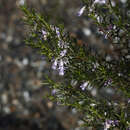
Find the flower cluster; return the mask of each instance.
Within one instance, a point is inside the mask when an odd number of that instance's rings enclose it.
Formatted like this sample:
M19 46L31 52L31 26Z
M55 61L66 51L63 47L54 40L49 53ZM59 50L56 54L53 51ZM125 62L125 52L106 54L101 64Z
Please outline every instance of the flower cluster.
M93 66L92 71L94 71L100 66L98 62L94 63L92 63L92 68Z
M59 41L58 42L58 46L61 50L59 55L60 56L55 59L54 60L53 64L52 65L52 69L54 70L58 70L59 74L59 75L63 76L65 72L65 66L68 62L67 58L65 58L66 54L67 54L67 50L69 46L69 43L64 42L61 38L59 28L56 27L55 29L57 37L58 37Z
M106 122L104 124L104 130L108 130L110 127L114 127L119 125L119 121L117 120L106 120Z
M112 83L112 79L108 79L110 80L105 81L104 86L106 86L106 87L111 85Z
M53 32L54 30L55 32L57 37L60 38L60 33L59 28L52 25L50 26ZM47 37L49 33L46 31L44 30L46 29L42 29L42 32L41 30L43 37L44 38L42 39L47 40Z
M80 16L82 15L86 8L86 6L84 6L78 11L77 15ZM105 4L106 2L106 0L95 0L93 4L93 5L97 3L100 4Z
M67 64L67 60L66 62L65 60L56 58L53 63L52 66L53 71L54 70L58 70L59 74L59 75L63 76L65 72L64 73L65 69L65 65Z
M59 28L52 25L51 26L52 32L53 30L56 34L57 39L58 37L58 46L61 51L60 52L58 57L52 60L53 64L52 62L52 69L54 70L58 70L59 74L59 75L63 76L65 72L65 66L68 62L67 58L65 58L66 54L67 54L67 50L69 46L69 43L64 42L61 37L60 35L60 31ZM48 40L47 39L48 32L44 30L42 30L42 33L44 40Z

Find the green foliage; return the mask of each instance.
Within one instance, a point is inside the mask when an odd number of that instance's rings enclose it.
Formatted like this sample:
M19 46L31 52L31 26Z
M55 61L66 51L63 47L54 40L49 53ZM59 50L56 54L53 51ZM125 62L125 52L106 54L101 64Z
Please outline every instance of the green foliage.
M107 0L108 4L94 4L92 0L85 0L83 1L86 6L86 12L85 16L92 19L99 29L102 31L103 35L107 37L108 45L100 44L96 46L89 46L85 44L78 44L77 39L70 36L69 33L65 32L63 25L51 25L46 17L40 15L33 10L29 11L26 6L21 6L22 11L23 11L25 16L24 21L28 25L30 32L29 32L26 40L26 44L34 48L37 48L41 55L45 55L51 63L58 62L56 66L60 67L60 61L64 66L63 71L64 79L59 81L54 81L49 78L46 78L48 83L50 84L50 88L56 92L49 97L63 105L67 105L73 108L75 108L82 112L84 116L83 119L86 126L92 126L97 128L103 123L107 120L118 121L117 125L115 126L121 130L124 130L129 127L130 123L129 110L130 88L130 58L128 58L130 50L130 17L125 14L128 10L130 6L129 2L126 3L126 8L120 8L121 5L120 2L115 2L116 6L112 6L111 0ZM106 56L110 56L110 60L106 60ZM104 53L97 53L101 50ZM68 51L63 54L64 50ZM113 128L114 124L110 126ZM42 31L44 31L44 35Z

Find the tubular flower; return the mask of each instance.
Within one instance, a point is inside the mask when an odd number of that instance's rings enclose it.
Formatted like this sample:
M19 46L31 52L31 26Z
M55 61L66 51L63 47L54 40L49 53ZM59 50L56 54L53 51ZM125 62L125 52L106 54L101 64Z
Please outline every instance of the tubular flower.
M82 15L85 10L86 6L84 6L79 10L77 15L80 16Z
M58 61L56 58L54 62L52 65L52 69L55 70L57 69Z
M65 66L64 65L66 64L63 59L58 59L60 60L56 59L55 60L52 65L52 69L54 70L58 70L59 74L59 75L63 76L65 72L64 73L65 69Z
M67 58L65 57L67 53L68 50L67 50L69 47L69 43L63 41L61 37L60 30L61 29L55 26L51 25L50 28L51 26L52 31L54 31L56 35L57 39L58 37L58 41L57 45L58 43L58 48L62 50L59 52L59 56L51 61L53 62L51 67L52 67L53 70L57 70L59 73L59 75L63 76L65 72L64 73L65 69L65 66L68 62ZM41 32L44 39L45 40L47 40L47 36L49 33L43 29L42 28Z
M105 124L104 125L104 130L108 130L111 126L116 126L120 123L119 122L118 120L106 120Z
M89 81L88 83L87 81L83 83L80 87L82 90L85 90L88 85Z
M47 32L44 30L42 30L42 34L45 41L47 38Z
M106 3L106 0L95 0L94 3L95 5L95 3L104 4Z

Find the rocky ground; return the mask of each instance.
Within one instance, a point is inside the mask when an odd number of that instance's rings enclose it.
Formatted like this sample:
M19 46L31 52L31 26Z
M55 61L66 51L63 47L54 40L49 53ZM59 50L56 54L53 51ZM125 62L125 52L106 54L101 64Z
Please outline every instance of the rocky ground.
M58 106L54 103L43 97L50 91L48 87L43 85L42 83L44 79L43 73L49 74L50 70L48 64L45 59L41 58L42 57L29 47L24 44L25 30L23 23L21 20L22 16L22 13L17 6L18 1L14 0L1 0L0 3L0 130L69 130L74 129L78 130L80 128L77 128L78 118L76 111L72 111L65 107ZM44 0L27 0L28 4L33 7L37 8L39 10L50 11L55 8L56 2ZM61 4L65 9L63 0ZM69 12L73 11L68 8ZM66 16L69 14L64 12ZM66 24L69 21L65 20ZM61 13L59 7L59 13ZM54 13L54 18L56 17ZM79 124L81 123L79 120Z

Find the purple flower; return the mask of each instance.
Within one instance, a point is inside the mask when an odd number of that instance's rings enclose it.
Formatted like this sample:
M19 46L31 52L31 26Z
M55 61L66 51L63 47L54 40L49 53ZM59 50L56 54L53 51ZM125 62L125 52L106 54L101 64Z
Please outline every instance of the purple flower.
M83 91L85 90L88 85L89 81L88 83L87 81L83 83L80 87Z
M59 65L59 75L62 75L60 76L64 75L64 63L62 59L61 58Z
M58 37L60 37L60 32L58 27L55 27L55 30Z
M62 59L60 59L59 66L60 68L64 66L64 63Z
M59 75L62 76L64 75L64 68L61 68L59 71Z
M113 120L108 120L106 121L108 124L112 124L113 122Z
M59 37L57 38L60 38L60 33L59 28L54 26L55 25L51 25L51 29L57 33L55 34Z
M43 30L42 29L42 34L45 41L47 38L47 32Z
M57 91L55 90L57 89L53 89L52 91L52 95L55 95Z
M108 30L112 30L113 28L112 24L111 26L110 24L108 27Z
M119 121L118 120L114 120L112 124L114 126L118 126L119 125Z
M42 35L46 35L48 33L46 31L42 30Z
M106 120L105 124L104 125L104 130L108 130L111 126L115 126L119 125L119 121L117 120Z
M60 56L62 57L66 55L67 51L65 48L64 50L60 52Z
M58 64L58 60L56 58L54 62L52 65L52 69L55 70L56 70Z
M59 74L59 75L63 76L65 72L64 73L65 69L65 66L63 65L67 64L67 61L64 59L60 59L56 58L53 63L52 66L53 71L54 70L58 70Z
M64 73L65 69L64 64L65 66L68 62L67 58L65 57L63 56L65 56L67 52L67 48L70 47L68 45L69 43L63 41L61 37L60 36L60 29L59 28L52 25L51 26L52 31L56 31L55 32L57 36L55 37L58 37L58 45L59 49L61 49L59 56L53 61L52 68L53 70L57 70L59 73L59 75L63 76L65 72ZM42 30L42 33L45 37L47 35L46 31Z
M111 124L109 120L107 120L104 124L104 130L108 130L111 126Z
M80 16L82 15L85 10L86 6L84 6L79 10L77 15Z
M110 86L112 83L112 79L107 80L105 81L104 86Z

